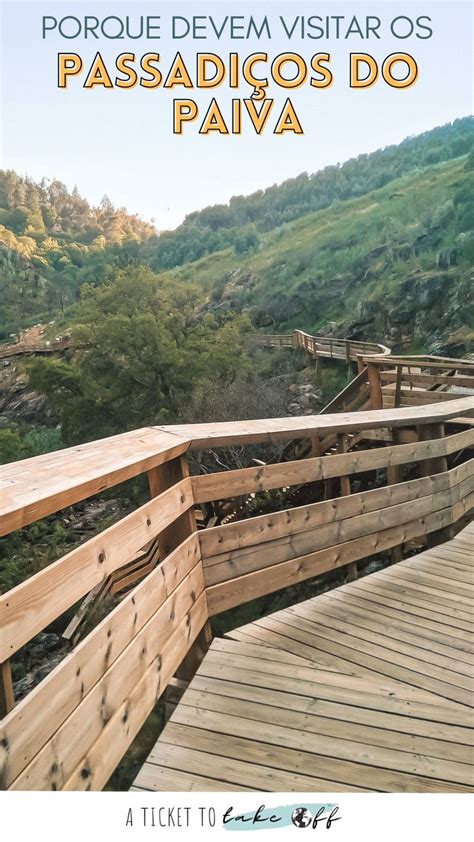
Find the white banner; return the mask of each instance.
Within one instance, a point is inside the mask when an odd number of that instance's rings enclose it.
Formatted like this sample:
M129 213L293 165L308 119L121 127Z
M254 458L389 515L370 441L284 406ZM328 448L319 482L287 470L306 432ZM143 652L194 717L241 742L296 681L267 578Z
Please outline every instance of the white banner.
M0 793L0 838L14 842L25 839L46 839L50 842L95 842L100 839L116 842L141 842L145 840L173 840L210 839L232 841L233 834L258 833L257 839L278 841L283 838L296 840L325 839L329 842L410 842L417 839L433 842L465 840L470 837L468 827L472 825L473 802L470 794L375 794L215 793L134 793Z

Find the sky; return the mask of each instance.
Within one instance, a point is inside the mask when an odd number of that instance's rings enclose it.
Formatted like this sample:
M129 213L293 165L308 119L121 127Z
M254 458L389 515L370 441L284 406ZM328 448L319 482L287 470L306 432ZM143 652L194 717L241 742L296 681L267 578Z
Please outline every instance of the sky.
M188 212L284 181L303 171L312 171L385 146L472 112L471 15L469 3L406 0L402 2L277 2L273 0L184 2L145 2L129 0L110 2L1 0L1 59L0 165L36 179L56 177L97 205L105 193L113 203L154 222L160 230L176 227ZM98 49L112 72L114 59L120 52L159 52L163 69L167 71L178 48L192 70L196 51L247 54L264 51L273 57L284 51L298 52L308 61L315 52L331 52L334 83L328 90L318 90L306 85L290 94L305 134L275 136L273 118L259 137L244 119L242 135L199 135L199 120L186 126L182 136L172 134L172 99L190 96L197 101L202 117L213 95L217 98L227 119L230 115L230 97L249 97L250 90L244 83L236 93L223 85L214 91L153 90L83 89L83 80ZM85 15L129 17L135 26L140 15L161 15L161 40L65 39L55 31L42 38L42 16L59 19L74 15L81 22ZM285 39L277 17L282 14L287 21L312 15L380 16L384 35L380 40L326 38L319 40ZM368 52L381 63L388 54L400 51L414 55L420 71L416 84L408 90L392 89L380 78L370 90L351 90L348 84L349 52ZM203 40L172 40L169 33L170 16L212 16L218 25L229 14L258 18L268 15L273 38L237 40L211 35ZM391 20L404 15L412 19L429 15L434 35L429 39L392 37L388 29ZM78 52L84 61L84 75L71 80L67 90L57 88L57 52ZM275 97L275 114L279 112L288 93L271 84L269 95Z

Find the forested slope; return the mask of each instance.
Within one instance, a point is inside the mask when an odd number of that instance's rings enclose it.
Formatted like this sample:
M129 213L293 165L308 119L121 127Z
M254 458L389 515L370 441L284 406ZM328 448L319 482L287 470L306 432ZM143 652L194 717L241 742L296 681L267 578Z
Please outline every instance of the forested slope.
M80 287L85 283L100 283L106 278L109 267L116 261L124 260L127 250L133 250L137 245L156 233L154 227L122 209L116 209L105 195L99 207L92 207L80 195L76 187L71 193L60 181L44 179L39 183L10 171L0 171L0 341L37 320L48 319L62 312L78 299Z
M39 185L8 172L0 175L0 326L4 336L35 321L55 321L50 331L71 333L71 349L63 359L38 359L19 371L12 390L29 387L47 398L48 425L59 423L64 444L94 438L153 423L184 419L219 420L231 414L249 417L285 414L285 398L270 370L249 359L244 331L287 332L295 328L382 342L397 351L462 355L473 351L474 153L469 151L474 121L464 119L403 143L310 176L305 175L246 198L234 198L229 205L193 213L178 230L157 237L152 226L104 201L96 209L56 181ZM19 442L8 441L9 452L21 453ZM199 241L209 253L197 258ZM259 403L248 397L260 394Z
M241 253L231 249L204 258L179 270L179 278L206 288L210 299L209 308L249 312L254 325L269 332L284 332L296 327L312 331L335 332L339 335L383 342L400 350L463 354L473 349L474 327L473 301L474 225L474 158L472 154L449 162L434 165L400 178L359 198L336 202L330 208L312 213L261 236L260 242Z
M70 193L60 181L43 179L40 184L9 171L0 171L0 342L21 328L64 314L74 320L71 308L78 301L82 284L101 285L112 277L115 269L144 264L157 273L194 263L209 254L220 262L219 253L229 249L239 260L228 262L230 271L240 267L240 260L269 249L283 250L274 242L301 230L291 227L301 221L306 232L315 225L315 236L319 236L321 215L317 211L329 210L332 220L337 222L339 207L343 216L345 203L360 199L402 181L436 169L439 165L466 156L473 145L473 118L463 118L398 144L331 166L313 174L305 173L247 196L232 196L228 205L211 206L190 214L175 231L157 233L154 226L114 206L106 196L98 207L91 207L76 188ZM350 238L356 237L360 245L367 229L361 225L350 232L343 225L326 251L331 253L330 270L322 254L317 254L317 266L312 266L309 282L324 285L337 262L347 264L351 272L357 274L360 255L350 249ZM304 273L300 265L312 258L303 242L295 274L285 278L277 271L277 287L284 281L291 301L288 313L299 316L298 299L305 293L296 282ZM403 202L394 202L379 210L403 228ZM370 231L370 242L383 247L387 234L385 230ZM215 299L228 282L224 268L213 287ZM431 222L430 228L449 217L447 205ZM271 324L282 320L273 312L270 300L270 310L262 316ZM426 215L416 218L416 207L410 224L427 225ZM445 202L456 201L446 183ZM444 244L431 237L433 250ZM472 230L472 221L464 219L461 224ZM202 273L198 266L195 276L201 284ZM212 280L216 281L215 273L210 262ZM442 205L442 196L434 197ZM411 241L408 228L406 242Z

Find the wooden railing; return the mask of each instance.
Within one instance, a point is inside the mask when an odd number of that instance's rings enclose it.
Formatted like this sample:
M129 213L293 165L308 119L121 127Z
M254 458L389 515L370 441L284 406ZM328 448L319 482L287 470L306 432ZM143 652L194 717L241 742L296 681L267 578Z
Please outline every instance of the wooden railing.
M41 355L45 354L58 353L67 349L70 345L70 340L68 336L61 339L55 340L50 342L46 341L37 342L21 341L14 343L0 345L0 359L13 357L23 355L28 355L37 354Z
M301 348L308 352L313 359L322 358L329 358L356 362L361 355L387 356L391 353L390 349L381 344L334 337L327 337L309 334L300 330L296 330L291 334L282 335L278 334L249 334L248 339L251 345L257 346Z
M138 475L147 473L151 499L127 516L0 597L0 652L2 701L6 714L0 724L0 776L4 789L101 789L174 675L209 639L209 618L232 607L328 571L344 567L352 577L358 560L414 540L423 542L460 523L474 503L474 431L474 397L425 406L231 423L152 427L4 466L0 471L2 490L0 533L4 535ZM9 662L22 647L111 574L125 566L157 539L161 563L139 584L26 697L15 704ZM307 439L316 447L327 435L337 437L338 454L190 477L186 455L189 450ZM309 505L266 514L197 532L193 509L198 503L267 492L303 483L320 484L325 493ZM386 485L361 492L351 488L351 478L385 470ZM347 436L359 436L359 450L348 452ZM456 425L448 435L445 426L455 419Z
M321 411L323 414L359 410L370 407L370 391L367 376L367 369L364 367L354 379L327 405Z
M367 367L367 377L372 407L391 408L401 406L413 406L457 400L463 394L474 394L474 360L445 358L433 356L407 356L386 358L382 357L364 356L361 364Z

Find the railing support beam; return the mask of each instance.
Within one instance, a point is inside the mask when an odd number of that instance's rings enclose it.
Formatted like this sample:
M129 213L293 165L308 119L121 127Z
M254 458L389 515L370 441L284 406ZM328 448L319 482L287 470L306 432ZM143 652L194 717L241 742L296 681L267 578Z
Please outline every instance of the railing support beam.
M189 477L189 466L187 458L182 455L163 464L149 471L148 476L150 494L153 498L181 480ZM159 543L161 560L198 529L193 506L179 517L165 530L161 534ZM178 682L189 682L196 672L208 649L212 640L212 629L209 619L199 634L183 660L175 675ZM165 711L172 712L173 704L172 698L169 699L165 690Z
M150 494L152 498L157 496L184 478L189 477L189 467L186 457L179 456L148 471L148 479ZM160 556L161 560L173 550L193 532L197 529L194 511L191 507L160 534Z
M15 702L12 680L10 661L8 660L0 664L0 719L4 717L9 711L13 709Z
M367 366L370 396L371 409L383 409L383 399L381 387L380 369L378 365L374 363L368 362Z
M421 476L428 476L446 472L448 469L448 460L446 456L440 456L433 458L427 459L421 462ZM432 423L419 426L417 432L420 441L433 440L445 437L445 423ZM432 547L451 539L453 534L453 527L446 527L431 533L426 536L427 546Z
M342 497L346 496L350 496L351 492L350 476L340 476L340 493ZM345 581L348 582L354 581L357 577L358 571L356 562L352 562L346 566L346 574ZM347 434L344 433L337 436L338 444L338 449L340 453L347 453L349 450L349 443Z
M401 480L401 475L400 466L387 466L387 485L397 485ZM394 564L400 562L403 557L402 545L397 545L391 549L391 563ZM396 445L400 443L400 437L398 428L392 428L392 444Z

